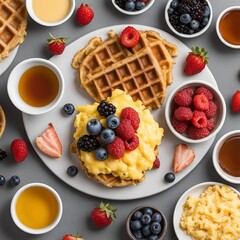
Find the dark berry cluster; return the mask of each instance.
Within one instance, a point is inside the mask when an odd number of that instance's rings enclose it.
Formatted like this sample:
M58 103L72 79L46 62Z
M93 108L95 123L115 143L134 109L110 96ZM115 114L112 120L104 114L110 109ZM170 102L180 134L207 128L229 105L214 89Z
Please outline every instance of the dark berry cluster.
M115 4L119 6L121 8L125 10L130 12L134 11L143 10L141 9L145 8L146 4L149 0L115 0Z
M108 101L102 100L99 104L97 110L101 116L109 117L107 116L112 115L114 115L116 111L116 107L112 104L107 102Z
M7 156L7 154L4 150L0 149L0 160L2 160L6 158Z
M88 135L83 135L83 136L79 138L77 144L77 148L80 150L89 152L96 149L100 146L99 141L94 137L96 136Z

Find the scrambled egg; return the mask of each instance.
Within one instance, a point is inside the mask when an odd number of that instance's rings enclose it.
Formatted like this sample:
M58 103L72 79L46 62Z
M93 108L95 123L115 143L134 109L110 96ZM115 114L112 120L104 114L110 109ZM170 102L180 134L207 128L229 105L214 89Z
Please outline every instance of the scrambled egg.
M120 116L122 109L126 107L132 107L139 113L140 121L139 127L136 133L139 138L139 144L138 148L132 151L125 151L124 156L120 159L115 159L110 156L104 161L95 160L94 151L88 152L81 151L81 160L89 173L96 175L101 174L111 174L122 179L129 180L139 180L143 178L145 174L145 171L151 169L154 161L156 157L154 148L161 144L161 140L164 132L163 128L160 128L157 122L155 122L149 110L144 107L141 101L134 102L131 97L123 91L117 89L112 92L112 96L107 99L107 101L113 104L117 108L115 115ZM75 129L74 138L77 141L82 135L87 134L86 126L88 121L93 118L99 119L103 126L106 127L106 118L98 113L97 109L98 103L95 102L93 105L79 106L75 109L80 112L76 117L74 125Z

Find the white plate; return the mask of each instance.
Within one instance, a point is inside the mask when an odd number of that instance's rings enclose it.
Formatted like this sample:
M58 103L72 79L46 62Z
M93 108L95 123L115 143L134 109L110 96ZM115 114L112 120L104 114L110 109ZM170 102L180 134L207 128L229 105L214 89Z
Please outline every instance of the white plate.
M216 182L203 182L205 183L201 183L194 186L189 189L181 196L176 205L173 216L173 224L176 235L179 240L193 240L193 238L186 234L186 232L181 229L179 225L181 216L183 211L182 212L182 207L186 201L189 196L190 195L199 196L207 187L215 185L220 185L220 186L225 185L227 184L224 184ZM227 186L231 188L240 196L240 192L230 186Z
M16 48L12 50L9 54L9 57L3 59L1 63L0 61L0 76L6 71L13 61L17 53L18 49L19 46L16 47Z
M95 196L107 199L125 200L141 198L155 194L163 191L174 185L178 182L194 169L204 156L212 144L214 139L194 145L188 144L195 149L196 157L193 163L186 169L176 175L176 179L172 184L164 182L164 176L167 172L172 171L172 162L175 145L180 142L169 130L165 121L164 114L164 105L159 109L152 112L156 121L165 129L164 137L161 145L159 148L159 156L161 163L161 167L157 170L148 171L146 175L146 179L141 183L136 186L132 186L120 188L108 188L94 181L87 178L84 172L80 170L78 175L73 178L69 177L66 173L67 167L72 164L79 165L75 156L70 153L69 146L73 139L74 128L73 125L75 116L64 116L62 113L62 106L69 102L74 104L75 106L88 104L94 102L84 89L81 88L77 76L77 71L71 67L71 62L73 57L76 52L87 44L90 39L96 36L107 38L108 31L112 29L119 33L128 25L117 25L108 27L94 31L80 38L68 46L66 48L63 54L59 56L53 56L50 60L58 66L62 72L65 79L65 92L62 100L58 106L52 111L44 115L34 116L23 114L23 119L26 131L30 140L39 156L49 169L50 169L61 179L71 186L85 193ZM55 160L51 159L40 152L35 145L35 138L45 130L50 122L53 122L61 140L63 145L63 155L61 159ZM179 50L179 55L176 59L176 63L173 69L173 74L174 78L173 83L167 90L168 95L177 85L185 81L195 79L191 77L185 77L182 72L184 61L190 49L180 41L164 31L150 27L139 25L133 25L136 29L148 30L152 29L159 32L165 38L169 41L177 45ZM208 67L202 73L198 74L197 79L210 82L217 87L216 82Z

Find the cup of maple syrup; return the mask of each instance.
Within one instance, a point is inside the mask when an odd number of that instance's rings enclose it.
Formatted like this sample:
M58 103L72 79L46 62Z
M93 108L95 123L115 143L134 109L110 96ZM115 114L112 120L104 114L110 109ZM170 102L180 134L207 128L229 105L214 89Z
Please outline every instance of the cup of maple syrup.
M216 28L217 34L220 40L227 46L236 49L240 49L240 6L232 6L222 11L217 20L216 24Z
M63 76L60 70L56 65L49 61L44 59L38 58L32 58L23 61L16 66L12 71L9 77L7 85L7 89L10 99L15 106L20 110L25 113L33 115L37 115L45 113L55 108L62 98L64 91L65 85Z
M229 182L237 184L240 184L240 130L236 130L229 132L222 136L217 142L214 148L212 157L213 163L214 166L219 175L224 179Z

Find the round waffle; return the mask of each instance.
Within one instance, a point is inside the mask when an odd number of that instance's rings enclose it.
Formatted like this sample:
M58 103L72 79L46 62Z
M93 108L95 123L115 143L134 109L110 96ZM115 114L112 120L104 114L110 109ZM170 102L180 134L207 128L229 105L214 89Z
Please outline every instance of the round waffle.
M1 138L4 132L6 124L6 121L5 114L2 107L1 106L0 104L0 138Z

